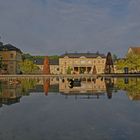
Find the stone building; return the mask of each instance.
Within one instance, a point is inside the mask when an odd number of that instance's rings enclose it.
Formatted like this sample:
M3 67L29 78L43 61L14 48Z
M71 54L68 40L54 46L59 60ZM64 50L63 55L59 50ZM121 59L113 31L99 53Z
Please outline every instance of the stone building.
M59 59L51 59L49 60L50 66L50 74L59 74Z
M49 59L49 65L50 69L49 67L50 71L50 74L59 74L59 60L57 59ZM39 73L43 73L44 62L44 58L37 58L34 60L34 64L36 64L39 68L38 74Z
M4 66L3 70L8 74L19 74L21 72L20 69L20 64L22 61L22 54L21 50L10 44L3 45L1 42L0 47L0 58L2 61L2 63Z
M43 73L44 60L44 58L37 58L33 60L33 63L37 65L39 69L38 72L39 74Z
M105 66L106 60L106 56L103 54L99 54L98 52L96 53L66 53L60 56L59 61L59 68L60 74L95 74L104 73Z

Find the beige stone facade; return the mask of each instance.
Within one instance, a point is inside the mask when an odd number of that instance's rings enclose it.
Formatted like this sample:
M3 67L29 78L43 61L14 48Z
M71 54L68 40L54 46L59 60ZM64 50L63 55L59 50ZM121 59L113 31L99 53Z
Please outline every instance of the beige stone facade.
M50 65L50 74L59 74L59 65Z
M103 55L99 54L87 53L89 54L83 53L84 54L79 54L75 53L77 54L66 54L62 55L59 59L59 66L60 74L89 74L87 73L91 74L95 72L94 71L99 74L100 73L104 73L105 65L106 61L106 57Z
M1 46L0 51L0 56L2 60L2 62L5 66L5 68L4 68L8 75L9 74L19 74L20 72L20 64L22 61L22 52L17 48L9 44Z
M50 74L59 74L59 60L57 59L51 59L49 60L50 68Z

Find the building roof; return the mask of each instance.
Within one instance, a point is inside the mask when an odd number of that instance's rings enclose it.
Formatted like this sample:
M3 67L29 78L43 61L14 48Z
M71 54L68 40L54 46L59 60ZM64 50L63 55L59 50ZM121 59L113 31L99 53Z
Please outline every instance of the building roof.
M49 59L49 64L52 65L59 65L59 59Z
M83 56L87 58L96 58L100 56L100 57L105 58L107 57L103 54L101 54L97 52L98 53L66 53L61 55L60 58L63 58L67 56L67 57L72 58L79 58Z
M37 65L44 65L44 58L37 58L33 60L34 62L33 63Z
M34 59L34 64L39 65L44 65L44 58L38 58ZM59 59L49 59L49 64L52 65L59 65Z
M131 53L132 52L136 54L140 54L140 47L131 47L128 49L131 49ZM129 52L128 51L128 53L129 53Z
M0 51L16 51L22 53L22 51L18 48L17 48L14 46L10 44L4 44L6 45L1 45L0 47Z

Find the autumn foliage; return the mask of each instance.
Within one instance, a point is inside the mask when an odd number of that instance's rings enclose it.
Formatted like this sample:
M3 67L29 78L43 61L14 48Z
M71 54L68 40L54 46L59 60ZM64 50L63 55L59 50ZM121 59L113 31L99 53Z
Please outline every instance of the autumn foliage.
M47 55L44 60L43 73L44 74L50 74L50 70L49 59Z

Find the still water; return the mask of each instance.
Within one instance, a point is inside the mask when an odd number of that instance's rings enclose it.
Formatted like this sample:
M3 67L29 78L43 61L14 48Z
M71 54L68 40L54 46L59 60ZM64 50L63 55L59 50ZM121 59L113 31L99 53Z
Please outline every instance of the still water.
M42 79L34 80L30 79L18 80L1 80L0 83L0 140L139 140L140 138L140 78L127 78L105 79L101 78L95 79L84 78L80 79L75 79L71 80L66 78L62 79L53 78L44 80Z

